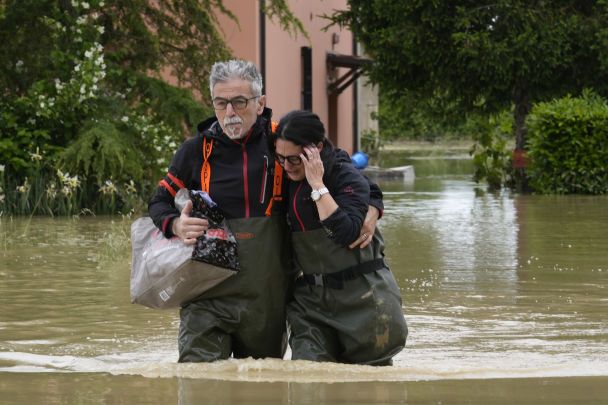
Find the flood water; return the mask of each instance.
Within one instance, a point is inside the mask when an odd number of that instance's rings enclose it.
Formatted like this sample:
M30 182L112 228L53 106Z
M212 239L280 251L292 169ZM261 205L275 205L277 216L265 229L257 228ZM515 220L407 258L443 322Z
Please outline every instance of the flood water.
M178 310L158 311L129 303L130 248L129 227L134 218L108 217L54 218L0 218L0 403L173 403L188 404L211 403L311 404L358 403L605 403L608 392L608 196L523 196L506 193L490 194L470 180L471 164L466 158L418 159L394 163L415 165L416 180L379 180L385 194L385 213L379 224L386 240L388 261L399 283L410 332L406 348L394 360L394 366L381 368L285 360L230 360L209 364L177 364Z

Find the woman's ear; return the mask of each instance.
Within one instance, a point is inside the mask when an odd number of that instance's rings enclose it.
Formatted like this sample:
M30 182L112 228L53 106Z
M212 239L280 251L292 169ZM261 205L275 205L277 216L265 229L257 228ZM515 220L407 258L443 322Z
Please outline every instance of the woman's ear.
M316 146L319 151L321 151L323 148L323 142L318 142Z

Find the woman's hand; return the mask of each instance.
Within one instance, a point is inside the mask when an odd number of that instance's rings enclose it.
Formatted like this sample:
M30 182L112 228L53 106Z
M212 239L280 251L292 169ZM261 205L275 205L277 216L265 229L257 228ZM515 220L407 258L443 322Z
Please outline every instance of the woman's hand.
M187 245L192 245L196 243L196 239L204 234L208 227L208 220L190 216L192 209L192 201L188 200L183 209L182 209L180 217L174 219L172 223L172 233L177 236Z
M324 187L323 180L324 169L319 150L315 145L308 145L303 147L303 152L299 155L304 165L305 173L307 181L313 189L318 189Z
M349 246L350 249L353 249L358 246L362 249L369 245L372 241L376 226L377 221L379 216L379 212L377 208L370 205L362 226L359 237L351 244Z

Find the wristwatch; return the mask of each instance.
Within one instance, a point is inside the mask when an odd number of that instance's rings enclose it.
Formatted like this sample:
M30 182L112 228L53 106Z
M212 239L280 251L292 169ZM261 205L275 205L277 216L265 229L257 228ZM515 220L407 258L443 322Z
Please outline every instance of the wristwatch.
M320 189L313 189L311 193L311 199L316 202L317 201L325 194L329 193L329 190L326 188L328 187L324 187Z

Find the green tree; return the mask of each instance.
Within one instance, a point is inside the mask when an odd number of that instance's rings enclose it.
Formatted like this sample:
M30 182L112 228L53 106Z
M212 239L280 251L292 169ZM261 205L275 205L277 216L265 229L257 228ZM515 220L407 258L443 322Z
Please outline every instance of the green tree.
M517 150L525 147L525 120L533 103L572 93L579 93L584 87L591 87L604 96L608 90L608 4L605 0L591 1L566 0L562 1L526 0L458 1L430 1L348 0L349 10L335 12L330 18L333 22L350 28L374 61L369 72L373 81L394 93L395 97L418 98L423 100L440 98L456 104L462 113L473 112L490 113L514 107L514 130Z

